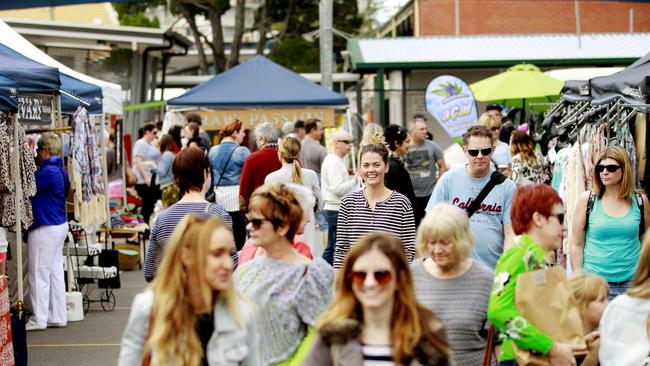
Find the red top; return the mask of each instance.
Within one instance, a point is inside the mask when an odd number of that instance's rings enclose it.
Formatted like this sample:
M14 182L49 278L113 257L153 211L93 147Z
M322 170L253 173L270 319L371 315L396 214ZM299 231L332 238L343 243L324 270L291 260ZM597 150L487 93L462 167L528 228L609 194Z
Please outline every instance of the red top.
M266 255L265 250L262 248L257 247L250 243L249 239L244 245L238 256L238 265L241 265L247 262L252 260L258 256L262 256ZM295 250L307 258L313 261L313 256L309 247L305 242L300 240L296 238L292 244Z
M267 146L251 154L246 160L243 166L240 179L240 189L239 191L240 199L243 199L246 209L251 196L255 189L264 184L265 177L270 173L280 169L282 165L278 157L277 145L267 145ZM243 210L242 213L244 213L248 210Z

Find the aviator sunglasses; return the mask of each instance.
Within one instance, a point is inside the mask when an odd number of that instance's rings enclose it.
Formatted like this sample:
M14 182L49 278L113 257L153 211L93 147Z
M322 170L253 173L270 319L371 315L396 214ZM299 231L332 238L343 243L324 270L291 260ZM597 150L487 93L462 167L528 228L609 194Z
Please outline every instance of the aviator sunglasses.
M609 165L597 164L595 167L595 169L597 173L601 173L605 170L606 170L611 173L613 173L617 171L622 166L613 164Z
M387 270L382 270L380 271L369 272L365 271L354 271L349 275L351 278L353 284L359 286L363 285L369 273L372 274L375 280L378 284L382 286L387 285L391 281L392 277L392 273Z
M481 149L469 149L467 150L469 155L473 157L477 157L479 153L479 151L482 155L483 156L487 156L491 154L492 150L492 148L485 148Z

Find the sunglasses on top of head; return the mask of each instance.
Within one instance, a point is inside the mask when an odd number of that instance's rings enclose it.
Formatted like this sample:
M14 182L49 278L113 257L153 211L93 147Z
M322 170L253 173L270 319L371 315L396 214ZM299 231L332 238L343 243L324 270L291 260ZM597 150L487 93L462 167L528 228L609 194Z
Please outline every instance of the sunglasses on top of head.
M467 151L469 155L473 157L477 157L479 155L479 151L480 152L482 156L487 156L491 154L492 152L492 148L485 148L481 149L468 149Z
M386 285L392 280L392 275L391 271L387 270L382 270L380 271L369 272L365 271L353 271L349 276L351 279L353 284L360 286L364 284L368 274L372 274L372 275L377 283L382 286Z
M613 173L622 167L619 165L612 164L608 165L598 164L595 167L595 169L597 173L601 173L605 170L606 170L611 173Z

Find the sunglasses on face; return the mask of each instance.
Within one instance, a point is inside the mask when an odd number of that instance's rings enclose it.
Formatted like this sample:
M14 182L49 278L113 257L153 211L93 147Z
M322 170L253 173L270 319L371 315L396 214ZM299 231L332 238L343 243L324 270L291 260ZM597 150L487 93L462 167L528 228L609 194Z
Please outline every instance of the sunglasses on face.
M613 173L622 167L620 165L610 164L612 165L607 165L597 164L595 167L595 169L597 173L601 173L605 170L606 170L611 173Z
M482 149L469 149L467 150L469 155L473 157L477 157L479 155L479 151L480 152L482 156L487 156L491 154L492 152L492 148L486 148Z
M339 142L346 144L351 144L351 140L339 140Z
M555 216L558 220L561 225L565 224L564 223L565 215L565 213L560 213L556 214L551 214L548 216Z
M260 228L264 221L268 221L272 223L274 223L278 220L261 217L257 218L250 217L249 215L246 215L246 218L249 223L251 223L252 227L256 230Z
M372 274L376 282L381 286L385 286L391 281L392 277L392 273L386 269L381 271L368 272L366 271L353 271L350 275L353 284L357 286L362 286L367 278L368 274Z

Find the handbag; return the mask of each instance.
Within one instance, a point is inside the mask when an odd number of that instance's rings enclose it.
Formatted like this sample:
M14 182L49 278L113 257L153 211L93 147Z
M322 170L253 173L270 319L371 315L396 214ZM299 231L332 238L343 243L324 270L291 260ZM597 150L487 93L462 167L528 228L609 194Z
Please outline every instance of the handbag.
M525 319L551 338L556 342L582 345L586 348L583 331L581 315L575 299L570 288L564 268L560 267L552 267L524 273L518 276L515 292L515 305ZM518 366L551 366L549 356L544 356L529 350L522 350L513 343L513 350Z
M222 171L219 179L216 184L211 184L210 188L206 194L206 199L210 202L216 202L216 194L214 190L216 186L217 187L218 187L222 179L226 169L232 157L232 156L239 145L235 145L235 146L230 152Z

